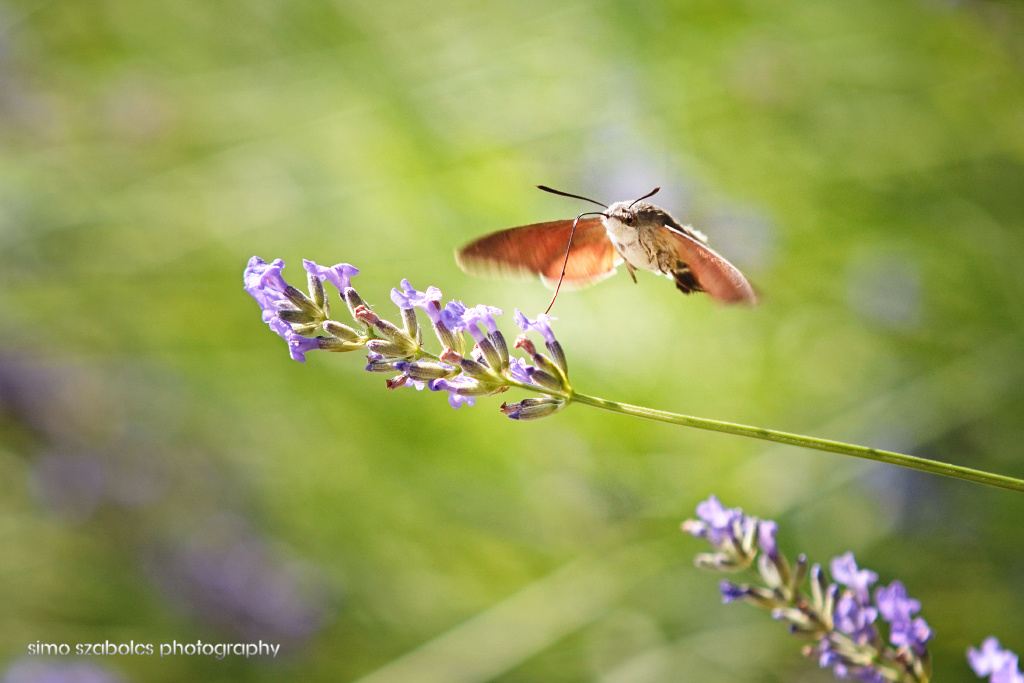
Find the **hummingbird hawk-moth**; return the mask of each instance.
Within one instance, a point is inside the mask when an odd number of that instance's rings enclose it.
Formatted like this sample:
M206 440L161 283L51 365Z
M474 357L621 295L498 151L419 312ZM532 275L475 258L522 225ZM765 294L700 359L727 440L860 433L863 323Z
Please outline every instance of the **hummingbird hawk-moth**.
M752 304L756 302L754 290L739 270L707 245L707 237L691 227L682 225L665 210L644 200L656 193L660 187L633 202L617 202L609 206L588 198L538 186L542 190L591 202L603 207L604 211L582 213L574 219L557 220L506 229L477 238L456 252L456 261L463 270L473 275L507 277L539 275L543 282L557 291L562 282L571 287L585 287L613 275L622 263L636 283L635 269L646 270L672 278L682 293L705 292L719 302Z

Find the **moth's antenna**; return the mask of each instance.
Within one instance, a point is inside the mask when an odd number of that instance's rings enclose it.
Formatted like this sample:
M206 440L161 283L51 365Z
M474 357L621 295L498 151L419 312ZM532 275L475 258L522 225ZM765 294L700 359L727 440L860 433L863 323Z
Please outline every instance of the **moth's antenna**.
M566 269L575 230L579 221L583 216L592 215L606 215L602 212L586 212L578 215L573 222L568 241L566 252L558 281L551 301L544 314L549 313L557 297ZM565 194L545 188L542 186L537 186L543 189L558 194ZM575 197L575 195L567 195L565 196ZM576 198L585 199L581 197Z
M590 202L603 207L604 208L608 208L608 206L589 198L553 189L547 186L541 185L537 185L538 189L554 194L567 197L579 199Z
M630 208L638 202L648 198L656 194L660 191L661 187L655 187L654 189L645 195L633 201L628 208Z

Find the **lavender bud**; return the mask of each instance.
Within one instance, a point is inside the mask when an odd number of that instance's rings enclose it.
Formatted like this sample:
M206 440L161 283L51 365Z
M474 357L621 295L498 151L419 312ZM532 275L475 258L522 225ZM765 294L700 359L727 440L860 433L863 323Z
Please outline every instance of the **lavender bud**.
M418 347L412 337L404 331L388 321L377 317L373 324L376 330L384 337L403 350L403 355L411 355L417 351Z
M304 324L316 321L316 316L312 315L305 310L286 308L277 311L277 316L282 320L290 324Z
M405 374L412 380L424 382L451 376L455 369L447 364L427 361L419 361L413 362L403 361L399 361L392 364L394 369Z
M322 337L316 337L319 349L331 352L348 352L362 349L365 345L361 343L347 341L334 337Z
M365 322L359 319L356 313L356 309L360 307L367 307L364 301L354 288L348 287L343 291L343 296L352 316L354 320L358 321L365 329L369 330L369 325Z
M510 362L508 349L506 341L500 331L496 331L489 334L488 338L496 350L501 360L500 368L507 368Z
M289 284L283 291L284 296L293 304L300 309L315 318L319 318L323 315L321 309L305 294L293 286Z
M293 333L301 336L310 337L316 337L321 332L322 328L320 324L316 323L305 323L307 324L293 325L292 328Z
M538 398L528 398L512 404L503 403L500 409L502 413L512 419L519 420L531 420L544 418L554 414L561 410L566 404L564 400L552 397L540 397Z
M784 588L785 584L780 574L776 565L769 556L760 553L757 557L758 572L764 580L766 585L774 589Z
M556 364L567 377L568 374L567 361L563 350L559 342L557 340L548 342L545 344L550 353L552 358Z
M322 324L324 331L333 336L348 342L354 342L365 343L366 337L347 325L331 320L327 320Z
M324 288L321 280L315 272L307 271L308 289L309 287L310 297L313 303L327 315L328 312L326 292Z
M465 344L461 335L457 335L439 320L431 323L435 334L442 345L448 348L452 349L461 354L465 351Z
M702 553L697 555L694 560L694 564L699 568L704 570L736 572L745 569L749 564L749 562L743 562L742 558L732 553L721 552L717 553Z
M431 381L428 385L432 391L447 391L451 394L467 397L474 397L488 395L494 392L494 387L471 378L462 376L454 378L450 380L443 378Z
M532 357L537 354L536 349L532 341L525 334L521 334L516 337L514 344L514 347L521 350L525 353Z
M405 358L409 357L412 353L409 349L393 342L381 339L371 339L364 344L368 350L390 360Z
M415 309L411 308L402 308L403 323L405 332L411 339L415 340L417 346L422 346L422 332L416 314Z
M463 371L468 375L474 378L480 379L487 378L494 378L493 374L486 364L467 358L462 358L460 365Z
M531 381L541 386L556 391L566 391L567 389L560 372L558 376L537 368L531 367L526 371Z
M503 360L490 340L486 338L482 338L476 345L486 362L488 366L496 371L500 371L504 364Z
M538 371L542 371L555 378L558 384L552 388L562 391L570 389L570 386L567 377L560 367L551 361L547 356L537 353L532 358L537 367Z
M822 614L830 613L825 610L825 602L828 591L828 583L825 578L820 564L815 563L810 570L810 582L812 598L814 606ZM806 559L802 553L798 560L798 568L803 560L802 565L806 567Z
M744 585L740 585L729 581L722 581L720 584L720 590L722 598L722 602L727 604L745 599L748 595L749 587Z

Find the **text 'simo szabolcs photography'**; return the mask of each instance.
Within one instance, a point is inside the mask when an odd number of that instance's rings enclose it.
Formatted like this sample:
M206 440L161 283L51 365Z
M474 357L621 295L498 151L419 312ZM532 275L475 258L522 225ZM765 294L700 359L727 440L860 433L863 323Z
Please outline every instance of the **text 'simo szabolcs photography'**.
M0 683L114 683L198 681L397 683L628 683L821 681L1024 683L1024 307L1024 6L1010 0L912 0L893 2L438 3L335 1L82 3L0 0L0 522L3 535Z

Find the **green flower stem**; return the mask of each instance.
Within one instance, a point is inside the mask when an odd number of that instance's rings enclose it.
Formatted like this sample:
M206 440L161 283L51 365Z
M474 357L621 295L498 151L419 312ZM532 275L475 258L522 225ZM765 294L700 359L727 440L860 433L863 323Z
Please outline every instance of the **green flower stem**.
M591 406L618 413L673 424L720 432L863 458L973 482L1024 492L1024 480L903 454L835 441L709 419L689 416L620 403L586 395L572 390L569 401Z

